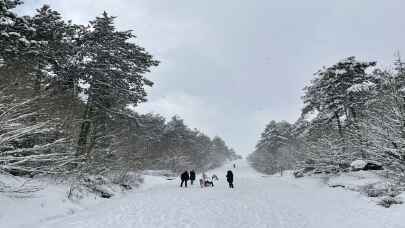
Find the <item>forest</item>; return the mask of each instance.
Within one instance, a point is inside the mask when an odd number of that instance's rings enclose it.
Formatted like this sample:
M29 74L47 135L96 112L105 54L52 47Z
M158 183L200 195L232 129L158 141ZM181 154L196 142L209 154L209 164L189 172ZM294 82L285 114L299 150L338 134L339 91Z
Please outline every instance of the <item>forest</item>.
M123 176L129 172L152 169L169 170L176 174L187 169L194 169L198 172L221 166L226 161L241 158L219 136L211 137L196 129L190 129L178 115L168 120L158 114L141 114L136 112L137 105L147 101L146 87L150 87L155 83L147 78L148 73L159 65L159 61L136 42L136 37L133 31L121 31L115 27L115 17L104 12L86 25L75 24L64 19L60 13L45 5L39 9L31 16L21 16L16 13L16 8L23 3L19 0L0 0L0 172L18 176L33 177L39 175L62 177L82 178L87 175L107 175L113 173ZM6 188L4 184L0 183L0 192Z
M257 170L267 173L275 173L285 169L295 169L313 173L331 173L335 174L349 171L351 163L357 160L371 161L375 164L384 168L385 176L389 178L395 186L403 189L405 182L405 64L398 54L391 67L384 69L378 68L375 61L360 61L353 57L348 57L331 66L325 67L316 72L310 84L304 88L302 116L294 123L271 121L262 133L255 150L249 157L249 161Z

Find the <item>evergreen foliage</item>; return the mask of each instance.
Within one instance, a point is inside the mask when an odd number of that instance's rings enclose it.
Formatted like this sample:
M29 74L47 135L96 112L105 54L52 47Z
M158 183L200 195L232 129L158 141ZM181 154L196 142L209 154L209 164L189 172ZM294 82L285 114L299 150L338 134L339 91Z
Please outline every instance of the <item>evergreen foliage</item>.
M77 25L63 19L59 12L46 5L37 10L34 16L20 16L12 11L23 2L19 0L0 0L0 172L7 172L16 175L25 175L50 174L59 176L68 174L80 177L90 174L122 174L143 169L167 169L177 172L187 169L204 170L221 166L225 161L239 158L220 137L211 138L197 130L191 130L177 115L169 121L158 115L152 114L138 114L134 110L139 103L146 102L147 94L145 88L154 85L145 75L160 63L142 47L137 44L133 31L118 31L114 23L115 17L109 15L105 12L87 25Z
M394 70L390 71L375 69L376 62L360 62L353 57L349 57L330 67L324 68L317 73L309 86L305 87L303 99L304 105L301 116L297 122L293 124L282 122L278 123L273 121L267 126L260 139L254 152L250 155L249 160L255 168L263 172L270 173L278 172L279 167L286 168L295 168L316 173L336 173L350 170L350 164L356 160L370 161L383 165L387 176L400 186L405 184L405 160L404 145L405 133L404 129L405 103L405 71L400 57L394 63Z

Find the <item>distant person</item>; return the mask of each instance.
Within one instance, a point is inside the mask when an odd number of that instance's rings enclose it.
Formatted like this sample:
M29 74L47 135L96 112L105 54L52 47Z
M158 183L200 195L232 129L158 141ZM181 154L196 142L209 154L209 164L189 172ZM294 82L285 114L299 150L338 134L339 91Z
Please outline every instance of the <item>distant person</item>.
M232 188L234 188L233 181L233 174L231 170L228 170L227 173L226 177L227 179L228 184L229 182L229 187Z
M182 173L180 177L181 177L181 183L180 187L183 187L183 183L184 183L186 188L187 188L187 182L190 178L188 171L186 171Z
M234 162L233 167L234 168L236 168L236 164Z
M190 182L192 186L195 179L196 179L196 175L194 170L193 170L191 171L190 172Z
M204 182L202 178L199 179L200 187L203 188L204 186Z

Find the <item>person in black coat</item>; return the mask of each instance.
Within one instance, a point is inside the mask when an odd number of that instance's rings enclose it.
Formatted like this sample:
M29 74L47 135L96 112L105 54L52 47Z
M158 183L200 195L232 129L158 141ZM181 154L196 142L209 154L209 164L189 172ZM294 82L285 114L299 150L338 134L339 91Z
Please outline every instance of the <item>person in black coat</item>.
M183 183L184 183L186 188L187 186L187 182L190 178L188 171L186 171L182 173L180 177L181 179L181 183L180 187L183 187Z
M231 170L228 170L227 173L226 177L227 179L228 184L229 182L229 187L232 188L234 188L233 181L233 174Z
M196 175L194 170L193 170L191 171L190 172L190 180L192 186L195 179L196 179Z

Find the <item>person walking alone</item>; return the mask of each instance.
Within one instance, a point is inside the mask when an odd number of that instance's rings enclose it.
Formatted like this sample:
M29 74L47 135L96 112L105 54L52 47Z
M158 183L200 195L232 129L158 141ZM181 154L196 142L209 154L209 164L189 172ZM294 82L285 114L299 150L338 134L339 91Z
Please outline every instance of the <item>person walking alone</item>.
M228 184L229 182L229 187L232 188L234 188L233 181L233 174L231 170L228 170L227 173L226 177L227 179Z

